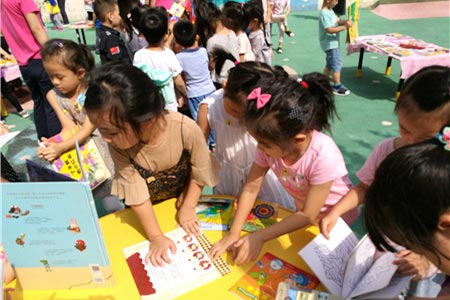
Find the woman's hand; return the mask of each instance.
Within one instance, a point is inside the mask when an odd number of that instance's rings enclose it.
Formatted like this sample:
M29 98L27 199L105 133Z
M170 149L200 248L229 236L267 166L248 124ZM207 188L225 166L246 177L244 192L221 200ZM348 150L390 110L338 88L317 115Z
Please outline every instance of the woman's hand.
M239 265L247 263L253 260L256 260L264 244L264 241L262 237L262 231L256 231L240 239L233 247L238 248L237 253L234 257L235 263Z
M200 222L196 213L195 208L196 207L185 206L187 205L181 205L177 213L178 215L178 219L179 223L184 230L187 232L185 233L191 234L197 236L201 233L200 230Z
M427 273L430 266L430 261L422 255L420 255L409 250L402 250L396 254L397 259L393 263L399 266L396 272L400 275L405 276L415 275L412 279L413 281L417 281L425 278Z
M220 255L227 251L231 250L235 251L234 244L239 240L239 236L236 237L231 234L228 235L224 237L213 245L208 254L209 256L212 260L216 260Z
M169 251L173 256L176 252L176 246L174 242L169 238L163 235L154 238L150 241L150 245L148 254L146 255L145 260L146 264L150 263L154 266L163 266L165 263L170 264L171 262Z
M62 150L58 143L54 143L49 141L45 138L41 138L43 139L39 145L37 152L39 158L42 158L50 162L51 162L56 159L59 158L62 153Z

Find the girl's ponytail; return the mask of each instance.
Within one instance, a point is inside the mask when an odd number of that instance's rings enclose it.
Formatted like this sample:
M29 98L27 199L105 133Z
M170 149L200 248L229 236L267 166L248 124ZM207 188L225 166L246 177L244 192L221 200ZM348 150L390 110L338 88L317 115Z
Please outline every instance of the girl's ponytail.
M226 51L221 48L214 48L212 52L212 56L214 57L215 65L214 63L215 69L215 73L216 71L217 76L220 76L221 71L224 64L226 60L231 60L234 64L238 64L239 62L230 52Z

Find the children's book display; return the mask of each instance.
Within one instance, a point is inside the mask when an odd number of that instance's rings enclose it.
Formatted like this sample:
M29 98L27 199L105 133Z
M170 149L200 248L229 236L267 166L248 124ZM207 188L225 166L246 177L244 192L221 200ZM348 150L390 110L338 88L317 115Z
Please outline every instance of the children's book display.
M347 29L347 35L346 42L352 44L353 44L358 37L359 35L359 24L358 24L360 16L359 11L359 0L355 0L348 8L348 14L349 18L348 19L353 23L351 27Z
M98 217L90 187L87 183L73 182L46 182L28 183L1 183L2 205L2 242L9 259L14 268L19 282L23 290L52 289L101 288L114 286L113 278L109 260L98 221Z
M166 236L173 240L177 248L176 254L170 254L171 264L166 264L162 267L157 267L145 263L145 257L149 250L150 241L145 241L123 249L123 252L139 292L142 300L153 299L172 299L189 291L204 285L227 274L231 271L228 266L221 257L212 262L207 253L211 247L209 239L203 234L196 237L188 234L181 227L165 234Z
M275 300L345 300L345 298L340 297L324 292L312 289L308 289L299 287L291 284L287 282L281 282L278 286L277 292Z
M79 148L80 158L81 162L88 177L91 189L94 189L107 179L112 177L93 139L89 138L84 144L80 144ZM76 149L74 148L64 153L51 164L54 170L66 176L74 179L80 181L82 180L82 173L79 161L78 162ZM56 135L50 138L49 141L58 143L68 139L75 134L77 130Z
M280 283L285 282L295 287L312 289L318 285L319 281L315 276L293 265L270 253L265 253L250 269L247 273L236 282L230 289L230 291L238 296L242 299L264 299L268 300L275 299L277 294L277 290Z
M359 241L345 222L340 218L330 234L330 238L328 241L321 233L317 236L298 253L300 255L331 294L346 298L366 299L389 298L394 298L398 296L403 288L407 285L411 278L410 276L400 277L395 275L398 266L394 265L393 262L396 258L394 253L377 251L375 247L367 235Z
M206 230L214 230L225 231L229 229L229 224L232 217L233 211L234 196L212 196L207 195L200 198L196 207L196 212L199 219L201 223L201 229Z

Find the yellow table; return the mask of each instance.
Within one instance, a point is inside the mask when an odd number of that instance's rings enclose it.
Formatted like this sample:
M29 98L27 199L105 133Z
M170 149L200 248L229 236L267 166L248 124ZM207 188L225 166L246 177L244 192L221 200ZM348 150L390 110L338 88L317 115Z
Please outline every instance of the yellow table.
M86 299L105 300L138 300L140 297L121 249L145 240L143 229L131 209L125 210L108 215L99 219L110 260L116 283L114 288L106 289L60 290L28 291L22 291L18 282L14 281L6 286L17 290L10 293L12 300L39 300L43 299L60 300L82 300ZM303 260L296 253L318 234L318 228L310 227L266 243L261 253L270 252L284 260L308 272L312 273ZM185 300L207 300L211 299L218 300L230 300L238 298L228 290L256 261L241 266L232 265L231 254L224 254L224 258L230 265L231 273L200 288L183 295L178 298ZM176 228L175 213L175 198L154 206L161 227L165 233ZM227 232L215 231L204 231L213 243L219 240ZM291 213L287 210L280 209L279 216L284 217Z

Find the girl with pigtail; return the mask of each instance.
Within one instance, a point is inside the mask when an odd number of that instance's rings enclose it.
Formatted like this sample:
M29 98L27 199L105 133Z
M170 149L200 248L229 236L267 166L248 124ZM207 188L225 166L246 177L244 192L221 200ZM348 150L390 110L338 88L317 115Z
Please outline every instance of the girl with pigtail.
M289 78L265 78L260 80L249 94L244 119L248 131L258 143L254 161L238 199L237 210L229 234L213 246L210 252L211 258L215 259L225 251L233 250L236 264L243 264L257 258L264 243L268 241L311 224L317 224L325 212L329 211L351 188L351 184L342 154L333 140L320 130L330 130L330 121L336 113L332 90L328 78L318 72L303 75L302 81L298 82ZM273 171L284 188L294 199L296 212L277 223L240 238L241 229L255 202L265 175L269 169ZM354 209L342 217L348 223L354 222L360 210Z

